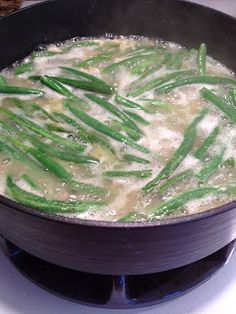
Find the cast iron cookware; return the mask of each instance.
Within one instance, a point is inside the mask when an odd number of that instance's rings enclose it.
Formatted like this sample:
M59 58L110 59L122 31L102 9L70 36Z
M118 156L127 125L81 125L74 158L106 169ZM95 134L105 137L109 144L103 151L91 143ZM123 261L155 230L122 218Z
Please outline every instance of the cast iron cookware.
M146 222L129 224L80 220L40 213L33 209L22 206L0 195L0 231L1 235L31 254L54 264L72 269L91 273L117 275L129 275L153 273L175 268L194 262L215 252L236 238L236 201L220 207L195 215L153 222ZM236 72L235 56L236 52L236 19L208 8L183 1L163 0L74 0L60 1L53 0L21 11L0 20L0 70L25 57L40 45L61 41L77 36L101 36L107 33L119 35L141 35L175 42L190 48L197 48L201 42L207 42L209 54Z

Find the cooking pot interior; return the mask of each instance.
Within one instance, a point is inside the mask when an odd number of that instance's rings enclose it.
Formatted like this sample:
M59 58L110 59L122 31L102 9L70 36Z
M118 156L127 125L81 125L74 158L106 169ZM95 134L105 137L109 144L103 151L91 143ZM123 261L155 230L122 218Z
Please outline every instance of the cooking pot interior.
M118 35L139 35L176 42L189 48L197 48L201 42L206 42L209 50L209 54L233 70L236 70L235 58L236 48L236 43L232 35L235 33L235 23L234 19L219 13L216 14L214 10L183 1L161 0L118 0L114 1L104 0L83 0L57 1L53 0L43 4L24 10L9 17L2 19L0 31L0 39L2 47L0 69L1 69L26 56L38 46L60 41L77 36L102 36L108 33Z

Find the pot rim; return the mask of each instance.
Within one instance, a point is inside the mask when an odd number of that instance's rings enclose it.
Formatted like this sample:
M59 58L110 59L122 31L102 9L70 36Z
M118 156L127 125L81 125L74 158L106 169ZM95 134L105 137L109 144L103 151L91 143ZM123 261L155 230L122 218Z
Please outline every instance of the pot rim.
M53 214L42 212L36 209L23 205L1 195L0 196L0 205L3 204L11 208L12 209L17 210L26 214L51 221L73 225L92 227L113 228L119 229L122 228L136 229L139 228L147 228L177 225L194 222L223 214L236 208L236 199L230 202L222 205L199 213L176 217L170 218L158 219L154 221L127 222L119 222L109 221L95 220L83 219L76 217L68 217L57 214Z

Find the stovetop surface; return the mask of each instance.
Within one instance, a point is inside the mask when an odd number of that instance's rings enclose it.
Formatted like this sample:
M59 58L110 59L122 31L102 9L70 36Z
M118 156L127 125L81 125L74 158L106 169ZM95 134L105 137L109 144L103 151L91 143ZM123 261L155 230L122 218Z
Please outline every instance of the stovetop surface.
M210 280L186 295L172 301L152 307L129 310L108 310L89 307L76 304L58 297L40 288L31 282L15 269L3 252L0 249L0 314L71 314L142 314L236 314L236 251L232 256L228 263L213 277ZM191 2L196 2L222 11L236 17L236 0L191 0ZM41 1L39 0L32 1L27 0L22 2L24 7Z

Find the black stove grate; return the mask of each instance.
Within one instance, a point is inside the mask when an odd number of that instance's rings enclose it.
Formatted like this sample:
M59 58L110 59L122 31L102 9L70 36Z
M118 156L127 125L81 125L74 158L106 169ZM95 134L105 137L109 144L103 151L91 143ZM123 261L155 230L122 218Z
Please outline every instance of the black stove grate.
M116 276L89 274L57 266L37 258L22 250L10 242L6 240L5 245L6 252L9 258L16 268L31 280L43 288L57 295L79 303L93 306L111 308L130 308L146 306L156 304L170 300L185 294L209 279L213 275L226 263L233 251L235 243L232 242L217 252L203 259L191 264L175 269L159 273L144 275Z

